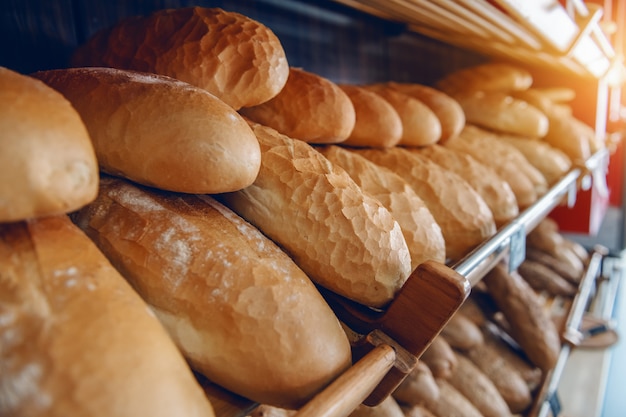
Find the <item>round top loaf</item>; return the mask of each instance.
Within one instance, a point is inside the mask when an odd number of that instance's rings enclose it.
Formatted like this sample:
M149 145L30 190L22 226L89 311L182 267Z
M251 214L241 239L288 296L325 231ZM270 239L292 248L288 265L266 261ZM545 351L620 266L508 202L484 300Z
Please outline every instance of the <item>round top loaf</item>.
M102 66L156 73L176 78L207 90L237 110L242 107L260 104L275 96L283 87L287 79L289 69L285 53L279 40L271 30L261 23L243 15L215 8L191 7L186 8L159 10L146 17L131 17L97 33L76 51L72 59L72 66Z
M93 147L86 129L79 115L63 96L40 81L0 66L0 149L0 222L7 222L70 212L93 200L96 196L98 188L98 167Z

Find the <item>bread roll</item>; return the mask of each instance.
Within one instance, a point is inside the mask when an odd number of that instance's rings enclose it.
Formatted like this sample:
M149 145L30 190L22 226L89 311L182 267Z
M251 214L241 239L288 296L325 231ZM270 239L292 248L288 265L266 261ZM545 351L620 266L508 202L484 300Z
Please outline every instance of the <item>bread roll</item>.
M544 264L526 258L518 267L517 271L522 278L537 292L546 292L549 296L573 297L577 291L577 287L572 283Z
M0 337L2 341L0 383L0 415L17 417L22 416L166 416L179 415L209 417L214 415L212 408L180 353L152 312L95 246L65 215L60 215L0 225Z
M432 260L444 263L446 258L445 249L445 243L441 229L435 220L432 214L424 202L404 179L390 170L374 163L360 155L335 145L317 148L324 156L347 171L350 176L363 191L371 195L385 206L398 223L406 240L411 258L411 266L412 270L425 261Z
M472 66L454 71L446 75L436 83L436 86L446 93L453 95L461 92L478 91L503 92L522 91L530 88L533 82L532 76L527 70L515 65L499 62L489 62Z
M3 150L0 154L0 222L10 222L71 212L96 198L98 182L98 168L95 154L86 129L78 114L63 96L39 81L0 66L0 146Z
M470 93L458 94L454 96L463 109L467 122L493 131L512 134L534 138L543 138L549 131L549 119L543 112L525 101L515 98L505 93L479 91Z
M400 141L403 131L402 120L393 106L379 95L362 87L354 85L341 84L339 86L349 97L355 109L355 124L353 129L348 137L342 144L351 146L382 147L384 148L394 146Z
M422 404L426 402L434 402L438 400L440 393L434 377L429 367L423 361L419 361L415 367L392 393L394 398L401 404L408 404L415 405Z
M104 68L76 68L39 72L33 75L62 93L79 112L91 136L101 169L105 172L127 178L142 184L166 190L189 193L218 193L238 190L252 183L258 173L260 165L260 148L253 133L245 121L231 108L204 90L168 77Z
M426 408L439 417L483 417L479 410L462 394L447 381L440 378L436 380L440 390L441 394L437 402L433 403L429 402L425 404Z
M403 134L398 144L406 146L424 146L436 143L441 139L442 133L442 127L439 119L432 109L421 101L407 94L400 92L389 86L382 84L371 84L363 87L380 95L392 105L399 115L401 119L403 127Z
M423 405L408 405L400 404L403 412L404 412L405 417L437 417L429 410Z
M428 366L435 378L441 378L448 379L452 374L457 364L457 358L448 342L440 335L438 335L423 353L420 359Z
M537 226L527 234L527 238L526 243L528 248L540 250L556 258L567 265L572 270L571 274L582 277L584 270L585 262L573 248L566 238L559 231L558 225L554 219L547 217L540 221Z
M108 177L102 179L98 199L75 214L75 221L96 243L116 267L150 305L193 367L213 382L255 402L287 408L298 407L350 365L351 355L349 343L337 319L312 283L287 255L257 230L209 196L171 193L141 187L124 180Z
M480 162L468 154L454 149L435 144L418 149L420 153L444 168L453 172L465 179L469 184L485 201L493 215L496 225L500 226L515 218L519 213L519 207L514 193L509 184L500 177L494 169Z
M392 396L388 396L379 404L372 407L361 404L351 413L350 412L349 417L405 417L401 408Z
M417 99L425 104L433 111L440 121L442 130L440 139L437 143L444 143L449 139L459 135L465 124L465 115L462 108L458 102L454 99L440 90L424 85L413 83L404 83L388 82L387 85L394 89Z
M482 333L479 327L471 319L457 311L450 319L441 331L441 335L452 348L463 351L470 349L475 346L484 342Z
M406 241L397 222L380 202L365 193L350 177L346 171L331 162L305 142L292 139L264 126L253 124L253 129L261 145L263 154L261 170L254 184L241 191L226 194L221 197L226 204L261 230L285 249L310 278L323 287L360 303L371 306L382 306L391 301L411 273L411 260Z
M560 276L571 283L576 284L581 282L583 270L573 267L571 263L554 255L532 246L527 245L525 250L526 260L530 260L534 262L539 263L551 269Z
M240 113L257 123L271 127L281 133L293 138L302 140L309 143L322 143L329 144L343 142L348 138L355 126L356 118L355 108L347 94L333 82L319 75L296 68L290 68L289 77L284 87L276 97L262 104L253 107L241 108Z
M240 14L215 8L191 7L159 10L146 17L131 17L121 21L112 27L101 30L75 51L72 61L72 67L101 66L155 73L176 78L206 90L237 110L242 107L260 104L274 97L284 87L289 71L288 63L282 45L273 32L261 23Z
M509 331L511 336L520 346L533 364L544 371L550 371L556 363L561 349L561 343L558 331L548 312L544 310L543 305L537 295L526 281L515 272L509 273L504 265L498 264L483 279L490 294L509 325Z
M458 260L483 241L494 234L496 229L493 216L486 203L471 187L464 179L450 171L443 168L419 154L399 147L384 150L376 149L357 149L353 150L377 164L392 170L410 184L418 195L425 203L441 228L446 246L446 259Z

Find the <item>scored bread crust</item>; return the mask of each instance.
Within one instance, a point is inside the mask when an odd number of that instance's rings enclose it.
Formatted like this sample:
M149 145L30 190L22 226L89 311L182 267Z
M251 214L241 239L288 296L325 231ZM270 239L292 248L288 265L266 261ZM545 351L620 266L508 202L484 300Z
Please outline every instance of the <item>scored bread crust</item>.
M310 280L285 253L255 228L209 196L169 193L137 186L121 179L104 177L98 199L74 215L75 221L98 245L125 277L150 305L193 367L216 384L256 402L288 407L298 407L351 365L351 356L349 342L335 315Z
M319 285L364 305L379 307L389 303L411 273L410 254L399 224L381 203L365 193L350 177L347 172L330 161L305 142L285 136L268 127L252 123L253 129L262 147L262 167L254 185L237 192L222 195L223 201L236 212L256 226L286 250L307 275Z
M471 250L495 233L496 227L493 215L482 197L460 176L438 165L421 155L401 147L396 147L388 149L357 149L353 150L375 163L390 169L407 181L418 195L424 202L441 228L446 246L446 259L459 260Z
M400 225L411 256L412 270L425 261L432 260L443 263L445 262L445 243L441 229L435 220L432 214L424 202L404 179L390 170L375 164L362 156L336 145L315 148L332 162L342 167L362 189L382 203L390 212Z
M462 92L481 91L512 92L515 91L522 91L530 88L533 82L532 75L527 70L515 65L501 62L488 62L486 63L477 65L456 70L446 75L436 83L436 86L445 92L451 95Z
M60 215L0 225L0 330L2 371L0 375L0 414L8 416L118 416L122 417L183 415L198 417L213 417L214 413L210 404L179 351L150 309L81 230L74 225L66 215Z
M62 93L78 111L89 131L101 170L107 173L125 177L139 183L166 190L189 193L217 193L237 190L253 183L259 170L261 158L259 145L251 129L238 113L206 91L169 77L108 68L72 68L39 72L33 75Z
M18 221L31 218L68 213L79 208L96 198L98 183L98 166L89 135L78 113L63 96L40 81L0 66L0 149L0 222Z
M270 127L283 134L295 139L299 139L309 143L326 144L340 143L346 140L354 128L356 121L355 108L347 94L336 84L324 77L301 69L292 67L289 72L289 76L283 89L272 99L257 106L240 109L240 113L254 122Z
M159 10L146 17L132 17L121 21L112 27L97 32L83 45L76 50L72 58L72 67L102 66L156 73L173 77L207 90L237 110L242 107L260 104L272 98L283 88L288 76L288 65L285 53L279 40L271 30L262 24L244 15L215 8L190 7L186 8Z

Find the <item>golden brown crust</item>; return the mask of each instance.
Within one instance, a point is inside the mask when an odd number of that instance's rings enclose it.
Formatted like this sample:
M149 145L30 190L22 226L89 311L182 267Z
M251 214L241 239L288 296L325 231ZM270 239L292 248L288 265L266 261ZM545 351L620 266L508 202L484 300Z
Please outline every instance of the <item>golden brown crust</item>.
M346 140L354 128L356 119L354 106L348 96L339 86L328 79L313 73L297 68L290 68L288 79L284 87L277 96L260 105L240 109L240 113L254 122L270 127L287 136L310 143L323 144L339 143Z
M35 79L0 66L0 149L0 222L18 221L30 218L68 213L93 200L97 194L98 176L98 167L93 147L86 129L79 115L62 95Z
M64 215L1 225L0 232L0 338L3 342L2 357L0 414L15 416L52 416L86 415L93 416L167 416L183 414L189 416L210 417L214 415L211 406L180 353L152 312L89 239Z
M89 131L102 171L124 177L142 184L172 191L191 193L219 193L237 190L252 184L258 172L261 159L258 141L244 119L231 108L204 90L168 77L107 68L75 68L40 72L33 75L62 93L79 112Z
M97 33L76 51L72 60L72 66L102 66L156 73L173 77L209 91L236 110L246 106L253 106L271 99L283 88L288 76L288 63L280 41L267 27L256 21L240 14L215 8L192 7L160 10L146 17L131 17Z
M457 70L448 74L438 81L436 85L443 91L451 95L462 92L477 91L494 91L501 92L522 91L530 88L533 82L532 75L526 70L518 66L500 62L490 62Z
M310 280L286 254L256 229L209 196L169 193L143 188L121 179L103 178L99 198L76 215L76 221L97 244L154 310L193 367L218 385L254 401L276 406L298 407L350 365L351 357L349 343L337 319Z
M410 254L399 224L381 203L365 193L344 170L330 161L305 142L290 138L262 125L252 124L262 148L263 158L260 174L253 185L235 193L229 193L222 196L227 205L256 226L285 249L310 278L323 287L366 305L381 306L389 302L404 283L411 271Z

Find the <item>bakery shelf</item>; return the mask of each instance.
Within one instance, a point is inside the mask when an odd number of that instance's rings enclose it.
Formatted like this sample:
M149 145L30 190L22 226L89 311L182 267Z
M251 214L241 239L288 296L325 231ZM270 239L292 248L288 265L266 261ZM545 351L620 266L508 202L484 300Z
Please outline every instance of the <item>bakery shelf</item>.
M605 172L608 161L609 152L605 149L598 152L586 161L584 166L574 168L558 182L544 195L535 203L521 212L517 218L500 228L494 236L480 245L462 259L452 266L455 271L466 277L472 286L476 285L494 266L503 260L508 261L510 270L515 269L524 258L525 252L525 236L545 217L557 206L564 203L569 205L573 204L578 187L587 183L590 177Z

